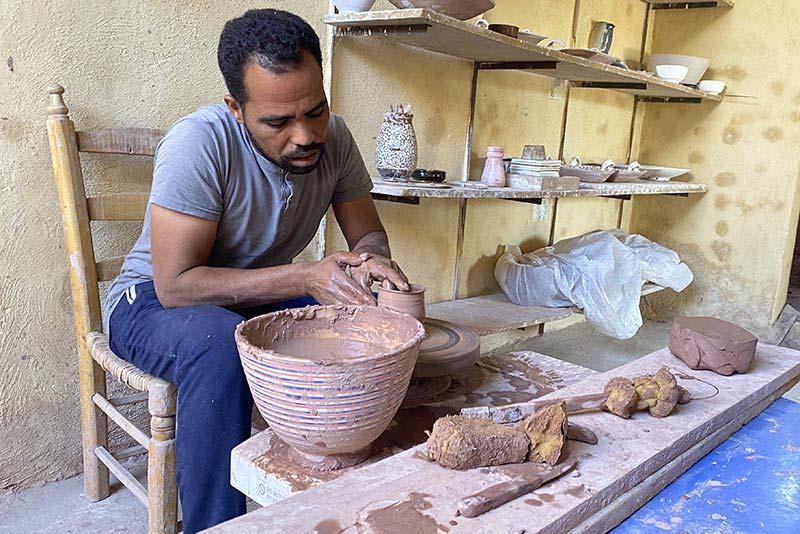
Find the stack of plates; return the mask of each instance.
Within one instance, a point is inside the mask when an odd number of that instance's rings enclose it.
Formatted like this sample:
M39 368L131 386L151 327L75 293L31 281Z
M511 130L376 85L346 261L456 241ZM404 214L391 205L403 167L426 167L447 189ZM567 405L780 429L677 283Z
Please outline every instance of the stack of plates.
M515 174L543 177L558 177L561 162L557 160L532 160L513 158L510 163L509 172Z

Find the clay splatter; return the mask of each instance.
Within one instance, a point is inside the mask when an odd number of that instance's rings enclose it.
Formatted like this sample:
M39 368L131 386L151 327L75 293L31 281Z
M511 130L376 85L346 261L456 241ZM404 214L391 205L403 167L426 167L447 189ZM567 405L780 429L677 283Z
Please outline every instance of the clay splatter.
M337 520L331 519L326 519L316 524L314 528L314 534L338 534L342 530L341 526Z
M587 495L584 484L580 484L579 486L573 487L566 490L562 492L576 498L585 498Z
M728 187L734 185L736 182L736 175L731 172L722 172L715 177L715 184L721 187Z
M698 151L693 151L689 154L688 159L689 163L694 164L699 164L704 162L705 160L705 156L701 153Z
M723 263L727 262L730 258L732 252L732 248L730 244L723 241L717 240L712 243L710 247L719 261Z
M333 481L341 475L342 471L319 472L310 470L297 465L290 455L288 445L276 438L272 438L270 445L270 450L255 460L254 464L259 470L270 473L289 484L293 492L304 491L319 481Z
M524 502L529 505L540 507L538 506L543 506L543 502L537 499L525 499Z
M537 497L542 501L546 503L552 503L555 499L554 495L546 493L537 493Z
M724 237L728 235L729 231L729 227L726 221L718 221L715 226L715 230L718 236Z
M14 66L13 57L9 56L6 63L9 70L9 71L13 73L14 71Z
M771 142L777 142L783 138L783 130L776 126L765 129L762 133L762 136L766 139Z
M731 80L738 81L742 81L747 77L748 73L739 65L732 65L722 70L721 74Z
M435 534L440 530L447 532L448 528L440 524L432 517L421 512L432 508L432 504L425 499L431 495L413 492L408 495L408 499L380 509L374 510L368 513L365 520L366 525L372 528L376 534L402 534L413 532L423 534Z

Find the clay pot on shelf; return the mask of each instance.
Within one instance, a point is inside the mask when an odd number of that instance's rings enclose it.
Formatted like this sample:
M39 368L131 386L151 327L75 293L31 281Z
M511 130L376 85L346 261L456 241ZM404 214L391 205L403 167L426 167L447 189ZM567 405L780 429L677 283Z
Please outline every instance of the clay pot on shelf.
M322 471L344 468L361 462L370 455L372 442L388 427L405 396L425 332L422 324L414 318L390 309L371 306L338 306L315 306L266 314L241 323L237 326L235 337L246 378L259 411L278 437L291 447L291 456L301 465Z
M496 187L500 188L506 186L506 178L504 160L504 151L502 147L490 146L487 149L486 159L481 179L481 182L488 187Z
M417 166L418 149L417 142L412 122L413 117L410 108L401 105L384 114L383 121L376 142L376 148L375 165L382 178L387 181L407 181Z
M411 315L421 322L426 319L424 297L425 287L419 285L411 284L410 290L406 292L394 289L387 289L382 286L378 288L378 305Z

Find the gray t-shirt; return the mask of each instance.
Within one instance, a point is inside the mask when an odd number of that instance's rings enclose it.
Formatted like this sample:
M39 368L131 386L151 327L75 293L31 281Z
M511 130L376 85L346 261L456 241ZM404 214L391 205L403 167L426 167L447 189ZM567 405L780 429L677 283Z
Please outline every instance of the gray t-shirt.
M105 328L107 332L110 314L128 287L153 279L151 256L150 210L152 204L219 223L217 234L207 265L214 267L243 268L260 268L288 264L309 244L331 203L351 201L367 194L372 190L372 183L353 137L341 117L331 113L326 143L319 166L310 174L292 175L265 158L255 148L245 128L237 122L225 105L219 104L202 108L176 122L158 145L155 156L152 185L141 236L125 259L120 275L112 283L105 305Z

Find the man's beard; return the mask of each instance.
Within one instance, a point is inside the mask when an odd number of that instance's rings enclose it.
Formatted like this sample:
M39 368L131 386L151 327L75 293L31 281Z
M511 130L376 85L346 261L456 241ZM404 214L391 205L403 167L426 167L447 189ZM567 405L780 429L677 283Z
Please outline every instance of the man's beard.
M307 174L313 172L320 164L324 155L324 149L325 143L313 143L309 145L301 147L287 155L282 155L277 159L268 155L258 143L245 124L244 126L247 131L253 146L264 158L286 171L292 174ZM291 159L298 158L308 155L312 151L320 151L315 163L311 166L298 167L291 164Z

